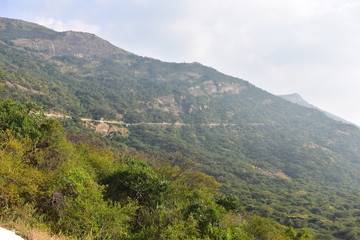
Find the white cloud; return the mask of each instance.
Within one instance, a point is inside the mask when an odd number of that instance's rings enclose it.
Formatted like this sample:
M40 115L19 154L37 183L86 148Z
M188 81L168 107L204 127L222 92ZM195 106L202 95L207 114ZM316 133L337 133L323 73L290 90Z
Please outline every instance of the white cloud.
M65 22L60 20L46 17L39 17L37 18L36 18L35 22L39 24L47 27L57 31L66 31L71 30L75 31L88 32L96 34L99 34L101 29L99 26L92 24L88 24L80 20L74 19L75 20L70 20Z
M164 29L175 39L173 43L182 42L182 48L174 48L174 52L180 51L184 54L179 56L212 66L226 73L245 78L256 85L274 93L298 92L309 97L309 101L314 100L313 104L318 104L326 110L336 113L360 124L360 112L344 112L351 102L360 102L360 99L353 89L359 89L360 72L357 70L360 63L360 4L351 0L255 0L251 1L237 0L222 1L218 0L201 0L195 1L185 0L178 16L168 20ZM167 52L161 52L161 48L157 48L158 56L172 55ZM169 41L161 44L173 44Z

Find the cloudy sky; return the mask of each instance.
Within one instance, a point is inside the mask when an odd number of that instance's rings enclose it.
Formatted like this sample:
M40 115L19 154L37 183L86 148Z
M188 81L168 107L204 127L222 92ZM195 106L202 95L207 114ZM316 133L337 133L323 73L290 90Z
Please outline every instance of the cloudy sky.
M323 109L360 125L360 1L356 0L1 0L0 16L21 19L38 23L59 31L72 30L92 32L120 47L136 54L174 62L199 62L227 74L244 79L263 89L275 94L299 93L309 102Z

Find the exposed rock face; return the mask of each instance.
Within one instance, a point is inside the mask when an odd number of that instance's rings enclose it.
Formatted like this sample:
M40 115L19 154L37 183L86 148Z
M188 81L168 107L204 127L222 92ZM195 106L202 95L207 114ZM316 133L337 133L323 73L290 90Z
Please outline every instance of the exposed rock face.
M271 172L267 170L254 166L252 166L258 173L268 176L275 178L289 179L287 180L292 179L284 173L285 172L279 171L275 172Z
M25 38L13 40L12 41L15 45L23 48L27 48L32 50L41 51L46 53L52 56L56 56L69 55L80 57L91 57L95 56L102 57L109 57L120 54L124 55L128 55L132 54L113 45L107 41L100 38L93 34L79 32L69 31L67 32L58 33L58 38L52 40L50 39L25 39Z
M199 85L189 88L189 92L193 95L195 96L210 95L217 93L217 89L213 81L210 80L205 82L200 85Z
M208 108L207 102L201 105L188 104L189 102L187 96L181 96L177 100L174 95L169 95L156 98L147 106L177 115L179 115L182 113L186 113L190 114L197 110L203 110ZM213 80L209 80L197 85L189 88L188 90L190 94L196 97L208 95L216 97L220 97L223 93L234 94L238 94L242 91L247 88L247 87L238 83L221 82L216 84Z
M96 132L99 133L104 136L108 135L110 127L107 123L101 123L97 125L96 128Z
M182 107L178 104L173 95L169 95L171 96L166 96L160 97L154 100L153 107L157 109L160 109L165 112L169 112L174 114L177 115L182 112Z
M18 84L13 84L9 82L4 83L6 84L0 84L0 85L4 85L10 88L17 88L19 91L28 93L32 94L43 95L44 93L33 89L29 89Z
M210 81L203 82L202 84L189 88L190 95L191 94L195 96L212 95L224 93L238 94L239 93L246 88L246 87L238 83L220 83L216 85L213 80L208 80Z
M162 111L167 112L178 115L185 112L190 114L196 110L202 110L208 108L207 104L202 105L198 106L192 104L186 107L187 97L185 96L181 96L179 101L176 100L174 95L170 95L168 96L164 96L156 98L150 105L151 107L162 110ZM223 82L216 85L213 80L209 80L188 89L189 93L197 97L199 96L210 95L217 97L222 96L220 95L224 93L233 94L237 94L247 88L239 83L225 83Z
M188 72L184 74L179 77L179 79L180 79L187 82L193 82L200 78L201 76L201 74L194 72Z
M266 99L261 103L266 105L269 104L270 104L274 101L271 99Z
M111 138L114 133L117 132L121 135L121 136L126 137L129 135L129 130L126 128L122 127L118 127L114 126L110 127L110 125L104 122L102 122L95 127L95 131L105 137L109 137Z

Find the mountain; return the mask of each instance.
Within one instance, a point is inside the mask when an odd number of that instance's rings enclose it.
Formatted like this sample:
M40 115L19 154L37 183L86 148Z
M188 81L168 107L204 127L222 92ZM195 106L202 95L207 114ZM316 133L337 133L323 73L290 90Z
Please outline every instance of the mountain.
M299 94L295 93L291 94L283 95L280 95L278 96L289 101L293 103L300 104L298 105L304 106L309 108L313 108L317 109L318 108L313 105L312 105L303 99Z
M280 95L278 96L289 101L293 103L295 103L305 107L312 108L316 109L322 112L327 116L337 121L339 121L345 123L352 124L354 124L342 118L330 113L323 110L309 103L302 98L299 94L295 93L291 94L283 95Z
M191 161L196 162L199 169L215 177L222 185L223 193L238 196L245 210L269 217L281 223L295 228L308 227L317 235L317 239L351 239L359 233L360 189L360 130L355 126L333 120L317 109L304 107L290 102L256 87L247 81L229 76L197 63L170 63L129 53L92 34L75 32L58 32L24 21L0 18L0 67L2 87L0 91L1 96L23 101L34 101L42 105L45 111L71 115L73 120L64 120L64 125L70 129L81 129L77 120L81 118L104 119L118 122L109 125L115 129L107 141L126 148L133 148L148 155L168 161L173 165L181 165Z

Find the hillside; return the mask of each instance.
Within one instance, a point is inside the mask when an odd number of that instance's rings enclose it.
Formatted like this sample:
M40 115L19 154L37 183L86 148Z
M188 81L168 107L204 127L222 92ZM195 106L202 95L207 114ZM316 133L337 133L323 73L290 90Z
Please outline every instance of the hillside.
M74 120L81 118L104 119L124 122L124 125L112 125L123 130L114 132L111 136L110 142L170 161L172 165L180 165L190 161L196 162L199 169L216 178L222 185L223 193L236 195L245 209L266 217L270 217L283 224L296 228L309 227L317 235L317 239L355 239L360 233L359 225L360 155L360 131L357 127L330 119L322 112L292 103L256 87L247 81L229 76L197 63L168 63L154 59L141 57L116 47L92 34L72 32L59 33L34 24L22 21L0 18L0 66L2 86L0 94L5 97L11 97L20 101L34 101L43 106L45 110L72 116ZM70 129L82 129L76 121L67 120L63 124ZM150 123L168 123L155 125Z
M131 156L128 151L112 148L97 137L82 133L65 133L59 122L51 118L46 118L36 104L23 104L9 100L0 100L0 196L0 222L16 229L18 234L26 239L38 240L83 239L145 240L158 239L238 239L250 240L257 238L267 239L274 238L281 240L306 240L312 237L308 230L304 229L298 231L261 217L248 215L242 211L236 199L218 194L219 185L214 178L185 165L172 167L166 162L152 166L138 157ZM0 227L0 236L4 239L24 239Z

